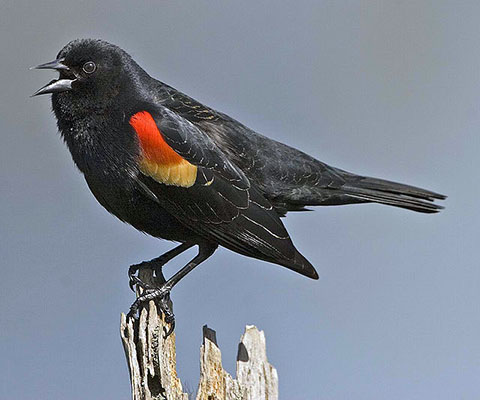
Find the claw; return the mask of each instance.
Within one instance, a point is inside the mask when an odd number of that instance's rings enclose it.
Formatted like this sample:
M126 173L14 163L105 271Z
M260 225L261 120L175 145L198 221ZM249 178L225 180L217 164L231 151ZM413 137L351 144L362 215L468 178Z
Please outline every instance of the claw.
M170 322L170 327L168 332L164 326L163 332L164 330L164 339L167 339L173 332L175 328L175 319L174 319ZM165 322L167 322L167 319L165 319Z
M164 327L164 339L168 338L173 332L175 328L175 317L173 313L172 306L173 305L170 298L169 293L166 296L161 299L160 304L161 309L164 314L164 318L166 323L170 324L170 329L169 327L168 332Z
M139 264L135 264L130 266L128 271L129 281L129 286L132 291L135 292L135 288L134 287L136 283L134 279L135 275L139 268Z
M135 284L134 280L130 277L129 284L130 289L134 292L135 292Z

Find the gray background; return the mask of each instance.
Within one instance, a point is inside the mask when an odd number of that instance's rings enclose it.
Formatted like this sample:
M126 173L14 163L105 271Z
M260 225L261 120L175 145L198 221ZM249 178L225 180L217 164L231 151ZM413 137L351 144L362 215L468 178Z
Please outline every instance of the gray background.
M127 287L127 265L159 255L172 245L145 236L108 215L93 199L57 133L48 97L31 99L27 96L55 76L52 72L28 71L28 66L52 60L63 45L76 37L100 37L122 46L151 74L202 101L229 114L258 131L306 151L324 161L348 170L422 186L450 195L445 212L431 216L375 205L321 208L312 213L289 215L286 223L299 249L317 266L322 280L312 281L278 267L221 250L174 289L179 375L192 389L197 385L201 326L206 323L217 330L226 368L233 373L237 342L245 324L255 324L266 332L269 358L279 371L281 399L472 399L480 397L479 206L480 46L479 1L302 1L298 2L218 1L133 2L129 1L0 1L1 90L0 203L1 254L0 305L0 399L129 399L128 375L118 333L119 313L127 310L134 297ZM170 275L191 253L166 268Z

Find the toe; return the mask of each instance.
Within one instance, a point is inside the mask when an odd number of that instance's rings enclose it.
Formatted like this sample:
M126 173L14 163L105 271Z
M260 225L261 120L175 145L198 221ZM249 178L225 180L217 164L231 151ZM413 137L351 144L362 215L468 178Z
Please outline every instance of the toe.
M170 323L170 328L169 326L168 332L164 326L164 339L167 339L173 332L175 328L175 321L173 317L172 321L168 322ZM165 319L166 321L167 323L167 319Z

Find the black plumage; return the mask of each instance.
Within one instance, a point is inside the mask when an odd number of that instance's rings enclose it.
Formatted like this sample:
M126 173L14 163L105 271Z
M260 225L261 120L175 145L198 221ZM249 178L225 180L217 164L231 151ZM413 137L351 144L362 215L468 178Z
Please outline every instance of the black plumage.
M84 175L91 190L97 199L109 212L138 229L154 236L183 243L173 251L142 266L159 268L168 260L195 244L199 245L199 256L159 288L150 290L132 306L133 313L141 301L151 298L166 298L170 290L184 275L209 256L220 245L242 254L281 265L314 279L318 278L315 269L295 248L280 218L290 211L301 211L311 206L375 202L433 214L442 208L432 202L445 196L423 189L379 179L360 176L329 166L298 150L258 134L232 118L208 107L151 77L122 49L100 40L84 39L71 42L61 50L55 61L37 67L57 69L61 76L44 87L35 94L53 93L52 102L59 129L77 166ZM156 137L143 137L132 123L132 118L142 112L149 113L165 144L153 149L158 159L150 159L146 147ZM170 160L181 160L194 180L186 185L187 179L171 178ZM142 284L134 275L135 268L130 272L134 283ZM164 310L173 321L171 310L164 304Z

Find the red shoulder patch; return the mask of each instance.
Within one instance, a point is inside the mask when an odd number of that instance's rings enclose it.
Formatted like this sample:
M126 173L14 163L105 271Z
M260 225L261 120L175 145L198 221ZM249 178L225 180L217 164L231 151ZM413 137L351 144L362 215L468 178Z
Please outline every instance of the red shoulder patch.
M132 116L130 120L130 124L134 129L137 134L143 152L143 156L151 162L154 162L162 165L177 164L181 162L184 159L179 155L166 143L151 114L146 111L140 111Z

